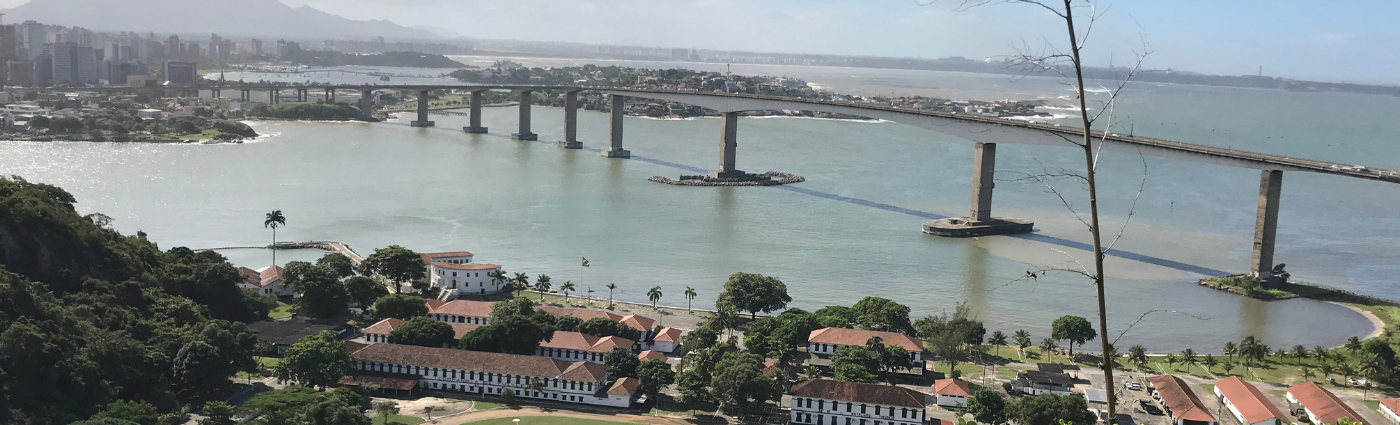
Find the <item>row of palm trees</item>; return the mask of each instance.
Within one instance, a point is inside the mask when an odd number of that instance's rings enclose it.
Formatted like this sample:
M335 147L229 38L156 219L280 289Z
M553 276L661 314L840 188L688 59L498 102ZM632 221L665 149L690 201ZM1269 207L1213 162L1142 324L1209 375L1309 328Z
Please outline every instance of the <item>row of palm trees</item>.
M499 269L488 274L497 285L505 284L507 289L514 291L518 297L520 292L530 289L539 292L542 301L546 293L553 289L552 278L545 274L539 274L532 286L529 276L525 273L517 272L512 275L503 270ZM653 309L662 298L664 294L659 285L649 289L647 293L648 298L653 304ZM566 303L571 292L578 290L576 286L571 280L567 280L557 289L564 294ZM687 300L687 310L690 311L692 302L698 295L697 291L692 287L687 286L683 294ZM609 289L609 305L613 305L613 294L618 285L610 283L605 287ZM590 298L593 291L590 287L588 291Z

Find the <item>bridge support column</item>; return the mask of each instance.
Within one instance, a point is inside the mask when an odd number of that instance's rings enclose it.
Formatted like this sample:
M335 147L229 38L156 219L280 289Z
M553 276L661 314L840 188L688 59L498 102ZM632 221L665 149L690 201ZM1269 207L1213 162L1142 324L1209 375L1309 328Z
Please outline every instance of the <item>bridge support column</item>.
M335 89L327 88L323 90L325 92L323 97L326 103L333 104L335 103Z
M533 91L525 90L519 91L520 96L519 107L519 125L518 132L511 135L513 140L530 141L537 140L538 136L531 132L531 106L533 95Z
M211 99L213 99L221 97L221 90L217 89L211 89Z
M363 89L361 90L360 107L362 114L362 119L369 121L373 121L373 108L374 104L373 99L373 90Z
M428 101L429 90L421 90L418 94L418 110L417 108L418 120L410 122L412 127L433 127L436 123L428 120L429 100Z
M469 110L470 122L470 126L462 128L466 133L477 134L483 134L488 132L488 128L481 126L482 97L484 90L475 90L470 92L470 106Z
M242 102L246 102L250 101L250 91L246 89L242 89L244 90L240 90L240 99Z
M971 185L972 191L970 216L966 217L935 220L924 223L922 227L925 233L941 236L954 237L964 237L1028 233L1033 230L1033 221L1017 218L996 218L991 216L992 196L995 184L994 180L996 149L996 143L977 143L974 154L974 171Z
M1262 170L1261 176L1256 225L1252 256L1251 273L1259 278L1267 280L1274 277L1272 270L1274 266L1273 261L1281 188L1282 170Z
M577 140L577 91L568 91L564 94L565 110L565 139L558 142L558 146L569 149L582 149L582 143Z
M610 103L611 114L610 135L610 148L601 152L601 155L610 158L630 158L630 152L622 148L623 138L624 96L612 94Z
M721 155L720 168L709 173L709 178L720 179L742 179L748 174L736 169L737 131L738 112L723 112L722 117L721 140Z

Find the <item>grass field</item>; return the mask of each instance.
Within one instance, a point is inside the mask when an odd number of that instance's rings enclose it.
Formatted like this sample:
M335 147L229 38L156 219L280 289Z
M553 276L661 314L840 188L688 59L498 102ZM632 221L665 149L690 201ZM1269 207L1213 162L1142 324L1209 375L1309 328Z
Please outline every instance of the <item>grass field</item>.
M211 130L205 130L200 133L182 135L175 138L188 141L193 140L202 140L211 139L221 133L217 130L209 129Z
M274 319L286 317L293 315L292 305L279 301L277 307L269 312L269 318Z
M426 421L421 418L396 414L387 416L387 423L385 417L377 417L373 419L371 423L374 425L381 425L385 424L394 425L415 425Z
M519 425L603 425L626 424L625 422L616 422L574 418L557 416L523 416L516 418L502 418L471 422L468 424L495 425L514 425L513 419L520 419Z
M477 410L485 410L499 408L507 406L502 403L491 402L485 401L474 401L474 408Z

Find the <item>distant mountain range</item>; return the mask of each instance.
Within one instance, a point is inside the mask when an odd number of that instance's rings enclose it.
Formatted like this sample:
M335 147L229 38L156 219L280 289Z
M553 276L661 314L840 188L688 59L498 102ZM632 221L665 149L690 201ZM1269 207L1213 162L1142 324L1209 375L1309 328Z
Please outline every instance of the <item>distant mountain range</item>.
M395 39L435 39L439 36L432 31L402 26L386 20L356 21L305 6L293 8L277 0L33 0L12 9L0 10L8 24L32 20L45 24L83 27L94 30L197 34L215 33L225 36L279 37L324 39L337 38L364 39L380 36Z

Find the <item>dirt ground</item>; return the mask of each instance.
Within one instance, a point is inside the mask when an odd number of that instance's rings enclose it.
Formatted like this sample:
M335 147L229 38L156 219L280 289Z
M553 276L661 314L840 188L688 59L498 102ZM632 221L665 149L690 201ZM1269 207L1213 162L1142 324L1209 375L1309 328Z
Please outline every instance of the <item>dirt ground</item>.
M695 424L689 420L665 417L625 414L602 414L546 409L535 407L523 407L518 409L498 409L473 412L434 421L424 422L425 424L444 425L456 425L489 419L537 416L557 416L608 421L644 424L685 425Z
M434 397L425 397L409 400L373 397L372 404L387 401L391 401L397 403L400 410L398 414L425 418L429 416L426 411L428 407L433 406L442 407L443 409L435 410L431 416L435 418L464 412L472 408L474 403L466 400L458 400Z

